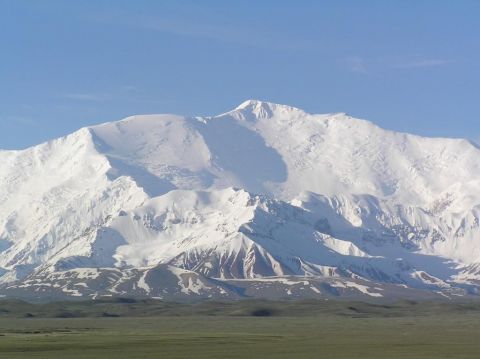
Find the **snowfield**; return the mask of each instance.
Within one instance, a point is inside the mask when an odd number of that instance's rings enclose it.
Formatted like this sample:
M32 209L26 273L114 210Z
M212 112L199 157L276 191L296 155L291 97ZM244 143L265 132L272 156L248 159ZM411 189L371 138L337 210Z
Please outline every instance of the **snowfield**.
M0 294L21 296L85 296L118 295L168 298L195 297L203 298L368 296L381 297L457 296L476 295L480 284L480 148L465 139L429 138L384 130L367 121L353 118L343 113L315 115L287 106L250 100L227 113L211 117L184 117L173 115L133 116L120 121L82 129L68 136L20 151L0 151Z

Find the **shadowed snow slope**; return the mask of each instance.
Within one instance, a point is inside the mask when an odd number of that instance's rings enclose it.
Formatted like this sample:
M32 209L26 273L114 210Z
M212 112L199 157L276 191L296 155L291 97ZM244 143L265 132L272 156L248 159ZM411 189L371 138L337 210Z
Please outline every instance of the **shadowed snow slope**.
M61 273L75 273L96 268L116 278L110 281L140 281L131 290L136 295L138 285L150 288L141 292L148 297L163 290L158 279L149 284L145 278L156 278L162 273L173 278L182 271L193 277L190 288L203 288L202 296L219 295L236 298L246 291L229 281L254 281L270 293L274 280L266 287L264 278L346 278L364 283L352 285L328 283L328 293L342 293L338 288L349 288L365 295L364 285L408 287L439 292L443 295L475 293L480 282L480 150L467 140L423 137L384 130L367 121L355 119L345 114L312 115L293 107L251 100L227 113L211 117L184 117L172 115L133 116L123 120L82 129L68 136L21 151L0 151L0 279L4 288L29 288L35 283L57 282ZM79 295L109 295L116 293L90 278L87 291ZM186 289L190 283L170 280L164 291L194 295L201 294ZM289 295L288 279L280 285L285 296ZM323 296L326 291L315 287L309 294ZM159 266L155 276L148 271ZM253 295L262 296L260 288Z

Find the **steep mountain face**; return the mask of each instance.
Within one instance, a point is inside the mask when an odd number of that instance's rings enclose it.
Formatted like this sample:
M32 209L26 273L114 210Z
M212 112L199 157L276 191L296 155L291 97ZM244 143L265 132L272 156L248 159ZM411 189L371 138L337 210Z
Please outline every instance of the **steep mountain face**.
M476 294L480 281L480 149L466 140L422 137L383 130L371 123L341 114L313 115L292 107L251 100L220 116L190 118L171 115L134 116L121 121L82 129L66 137L20 151L0 151L0 293L6 295L48 297L119 295L169 298L314 297L344 296L407 297L455 296Z

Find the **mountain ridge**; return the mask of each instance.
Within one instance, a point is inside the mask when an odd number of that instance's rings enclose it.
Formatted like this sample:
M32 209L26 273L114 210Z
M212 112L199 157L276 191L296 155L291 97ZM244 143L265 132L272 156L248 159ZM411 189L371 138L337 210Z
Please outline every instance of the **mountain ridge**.
M289 295L289 286L275 278L289 277L300 296L305 278L313 278L331 290L308 289L310 295L326 296L339 291L330 285L343 281L344 292L352 290L361 296L373 293L387 297L404 286L436 295L472 295L476 293L480 274L480 221L480 149L467 140L424 137L385 130L368 121L355 119L345 114L312 115L293 107L249 99L230 112L210 117L185 117L174 115L143 115L83 128L70 135L19 151L0 151L0 243L1 293L59 285L52 280L64 273L91 267L110 273L134 273L161 265L164 276L176 278L174 271L189 271L193 282L213 280L210 291L218 295L223 291L233 298L253 288L236 288L236 281L247 280L255 287L254 296ZM84 295L115 295L99 282L84 278L83 284L99 289ZM180 284L169 281L168 290L178 293ZM128 281L129 276L115 274L115 280ZM53 292L63 296L62 285ZM387 287L384 293L371 289Z

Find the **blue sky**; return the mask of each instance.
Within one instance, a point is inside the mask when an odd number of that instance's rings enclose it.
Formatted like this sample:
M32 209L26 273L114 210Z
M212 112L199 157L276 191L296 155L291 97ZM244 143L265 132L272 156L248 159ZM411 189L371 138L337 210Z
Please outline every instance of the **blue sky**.
M106 1L0 0L0 149L23 148L70 132L87 125L120 119L132 114L171 113L190 115L214 115L233 108L246 99L253 98L292 105L314 113L347 112L353 116L368 119L385 128L431 136L465 137L478 141L480 136L480 1L471 0L325 1L207 1Z

